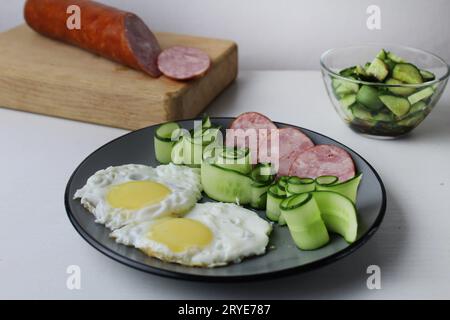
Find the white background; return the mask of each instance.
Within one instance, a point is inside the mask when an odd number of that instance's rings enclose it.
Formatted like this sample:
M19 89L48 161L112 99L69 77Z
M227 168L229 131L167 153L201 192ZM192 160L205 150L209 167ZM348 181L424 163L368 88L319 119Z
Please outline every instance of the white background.
M241 69L318 69L318 60L321 53L329 48L369 42L387 42L407 45L431 51L450 61L450 1L445 0L285 0L127 0L100 0L139 14L153 30L166 31L231 39L237 42L240 48ZM23 0L0 0L0 32L23 22L22 14ZM366 26L366 8L372 4L380 6L381 12L382 29L378 31L369 31Z

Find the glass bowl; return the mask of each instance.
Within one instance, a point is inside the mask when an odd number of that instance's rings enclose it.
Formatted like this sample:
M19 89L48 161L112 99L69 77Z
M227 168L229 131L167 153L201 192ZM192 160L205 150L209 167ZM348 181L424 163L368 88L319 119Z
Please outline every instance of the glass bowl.
M444 60L435 55L425 51L404 46L384 44L370 44L329 50L322 54L320 61L322 74L327 92L337 113L353 131L372 137L383 138L395 138L408 133L420 124L432 110L442 95L449 77L449 66ZM338 73L342 70L357 65L363 66L375 58L381 49L392 53L420 69L432 72L435 76L434 80L429 81L418 84L393 84L368 82L360 79L344 77ZM394 114L391 108L387 108L384 102L378 101L381 95L387 95L402 98L400 102L404 104L401 113ZM363 104L368 94L375 95L376 102L376 108L368 108L369 103ZM394 64L390 68L388 77L390 78L395 62L388 60ZM386 101L385 97L381 98Z

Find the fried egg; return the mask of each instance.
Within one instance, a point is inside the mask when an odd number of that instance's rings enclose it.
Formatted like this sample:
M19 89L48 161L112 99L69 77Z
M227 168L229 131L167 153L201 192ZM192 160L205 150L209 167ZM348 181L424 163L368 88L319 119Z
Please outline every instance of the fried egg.
M213 267L226 265L232 262L238 263L245 257L264 254L268 243L272 225L252 211L231 203L211 203L198 203L185 216L175 217L169 217L131 224L113 231L110 235L119 243L138 248L148 255L164 261L177 263L189 266Z
M99 171L89 178L85 186L75 192L74 199L81 199L81 204L95 216L95 221L113 230L131 223L145 221L166 216L181 214L191 209L201 197L202 188L200 180L199 170L183 166L179 166L172 164L159 166L155 168L143 165L130 164L108 168Z

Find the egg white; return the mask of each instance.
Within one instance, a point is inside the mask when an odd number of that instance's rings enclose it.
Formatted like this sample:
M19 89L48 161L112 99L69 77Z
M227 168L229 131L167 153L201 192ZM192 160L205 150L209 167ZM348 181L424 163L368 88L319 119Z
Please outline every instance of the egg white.
M199 170L183 166L173 165L175 164L162 165L155 168L143 165L131 164L126 165L111 167L97 172L87 180L87 184L75 192L74 199L81 199L81 204L95 216L95 222L100 223L113 230L128 224L132 223L145 221L160 217L184 213L194 206L201 197L202 188ZM112 186L132 181L138 181L140 180L150 180L161 184L167 187L171 191L169 195L159 202L136 210L112 207L107 200L107 196Z
M177 263L188 266L215 267L240 262L243 258L255 255L265 254L271 231L273 226L252 211L231 203L222 203L211 202L197 204L183 217L201 222L213 233L212 241L205 247L192 247L182 252L172 252L168 246L153 240L148 235L152 227L159 220L151 220L125 226L112 232L111 235L117 242L140 249L149 255L160 259L164 261Z

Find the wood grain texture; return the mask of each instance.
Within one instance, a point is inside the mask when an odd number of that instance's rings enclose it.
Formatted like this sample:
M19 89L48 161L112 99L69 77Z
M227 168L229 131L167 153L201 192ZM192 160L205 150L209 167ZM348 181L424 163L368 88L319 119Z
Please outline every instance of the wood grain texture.
M164 77L154 79L138 71L133 70L74 47L51 40L39 35L26 26L20 26L0 35L0 106L8 108L133 130L157 123L195 117L221 92L237 77L238 64L237 45L231 41L166 33L155 33L163 49L175 45L185 45L199 48L208 53L212 60L212 67L205 76L199 79L187 82L174 81Z

